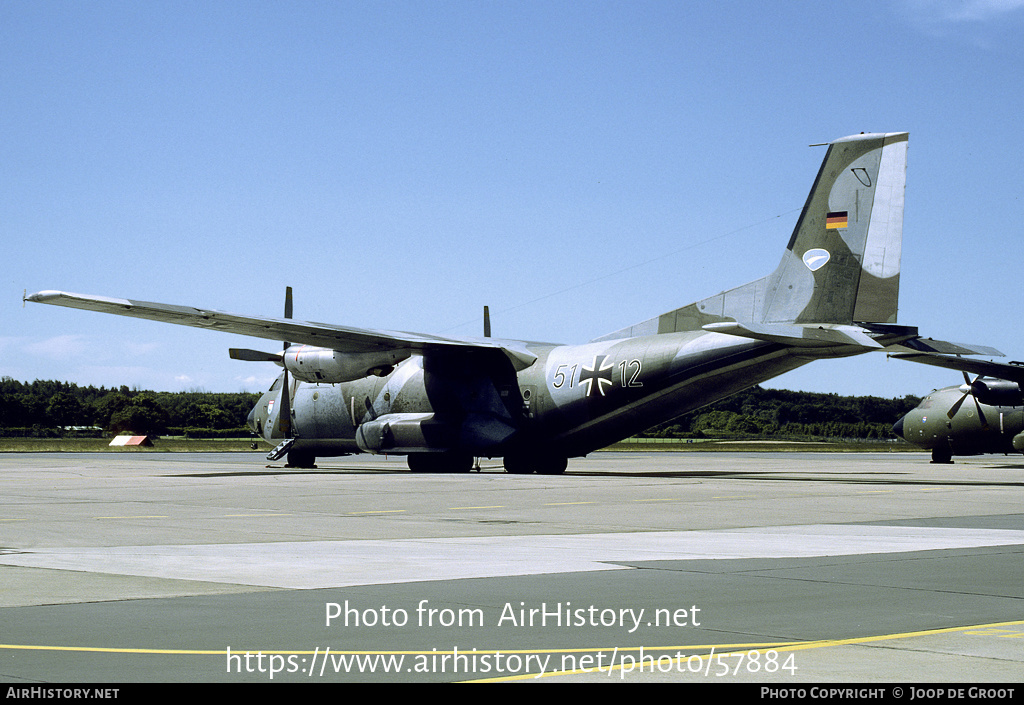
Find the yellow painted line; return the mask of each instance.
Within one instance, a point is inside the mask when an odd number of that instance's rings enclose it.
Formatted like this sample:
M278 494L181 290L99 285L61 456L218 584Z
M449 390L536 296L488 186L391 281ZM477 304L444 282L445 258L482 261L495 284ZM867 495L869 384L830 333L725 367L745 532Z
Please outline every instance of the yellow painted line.
M0 650L20 650L43 651L150 654L201 655L227 655L228 649L207 649L201 650L116 647L98 647L0 644ZM617 652L659 651L685 649L698 650L724 647L729 649L746 650L758 648L775 648L781 645L801 644L806 642L768 642L744 644L648 647L619 647ZM537 649L474 649L472 653L478 655L510 654L573 653L587 653L601 651L611 652L615 647L593 648ZM453 655L460 653L453 650L337 650L331 649L330 654L347 655ZM244 649L231 647L231 654L260 653L271 655L310 655L327 652L324 650L288 650Z
M145 519L166 518L170 517L166 515L130 515L128 516L101 516L95 517L93 518L99 520L120 519Z
M806 646L791 647L794 649L813 648L819 648L823 646L833 646L857 644L934 635L962 632L967 630L990 629L1000 627L1024 625L1024 620L980 625L943 628L931 630L926 630L868 637L861 637L839 640L823 640L819 642L811 642Z
M221 515L226 518L247 517L272 517L289 516L293 516L293 514L287 513L257 513L253 514L235 514Z
M164 649L122 648L98 647L79 647L32 645L12 645L0 644L0 649L39 651L74 652L97 653L145 654L204 655L226 655L226 650L186 650Z
M644 647L644 651L655 652L670 650L688 650L692 652L708 649L726 649L714 655L724 658L734 657L752 650L767 649L786 652L815 649L827 647L858 644L959 632L972 630L1024 625L1024 620L981 625L944 628L875 636L835 640L821 640L806 642L784 642L760 644L706 645L655 647ZM596 672L594 668L569 671L558 671L540 674L520 674L511 676L474 680L463 682L499 682L525 680L543 677L589 674ZM604 673L622 669L622 665L616 666L610 665L599 672ZM619 648L617 652L637 651L640 647ZM553 653L556 651L538 650L529 653ZM610 650L606 648L587 650L591 652ZM688 657L701 654L691 653Z
M687 658L700 654L696 652L713 650L722 657L736 656L752 650L796 651L910 638L962 632L966 633L1024 625L1024 620L954 627L833 640L762 642L748 643L618 647L617 653L638 652L689 651ZM7 650L169 655L227 655L228 649L171 649L10 644L0 644L0 650ZM499 653L514 654L553 654L611 652L614 647L603 646L594 648L475 650L473 654L482 655ZM454 651L433 650L399 650L393 651L361 650L357 651L341 650L329 652L342 655L454 655ZM543 674L526 674L477 680L472 682L494 682L532 679L540 675L546 677L593 673L594 668L584 670L551 672ZM320 650L280 650L231 648L231 654L260 653L269 655L313 655ZM979 636L1001 636L981 631ZM621 666L609 666L605 671L621 669Z
M983 628L978 631L968 631L963 633L970 635L983 636L993 636L1003 638L1024 638L1024 630L1014 630L998 628Z

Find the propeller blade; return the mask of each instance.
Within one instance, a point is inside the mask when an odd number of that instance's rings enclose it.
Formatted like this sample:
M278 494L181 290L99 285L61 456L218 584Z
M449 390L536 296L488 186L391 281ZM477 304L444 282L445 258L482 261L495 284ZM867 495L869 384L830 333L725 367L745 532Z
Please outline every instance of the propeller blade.
M284 311L284 318L289 319L293 318L293 308L292 287L288 286L286 288L286 293ZM286 340L283 344L284 350L287 350L290 345Z
M951 419L956 415L965 400L970 395L969 391L959 398L947 412L947 417Z
M484 307L484 331L483 335L488 338L491 337L491 326L489 308L486 304Z
M279 425L283 438L291 438L291 420L290 399L291 393L289 376L286 369L283 374L282 389L279 416Z
M983 429L987 431L989 428L986 418L982 410L981 405L975 393L975 384L980 380L983 375L978 375L972 383L966 371L963 372L965 384L960 386L959 390L963 392L963 396L954 403L947 413L948 418L952 419L957 413L968 396L972 398L975 404L977 413Z
M285 438L292 438L291 421L291 408L290 410L291 398L290 380L286 367L283 376L280 416L280 421L279 425L282 433ZM293 310L292 287L287 286L286 291L284 311L284 316L287 320L292 318ZM281 356L283 365L283 356L290 346L290 342L284 341Z
M270 353L249 349L238 349L232 348L228 350L231 359L247 361L262 362L274 362L278 364L282 364L282 353Z
M989 428L986 418L976 397L974 397L975 404L979 419L982 425L982 429L988 432Z

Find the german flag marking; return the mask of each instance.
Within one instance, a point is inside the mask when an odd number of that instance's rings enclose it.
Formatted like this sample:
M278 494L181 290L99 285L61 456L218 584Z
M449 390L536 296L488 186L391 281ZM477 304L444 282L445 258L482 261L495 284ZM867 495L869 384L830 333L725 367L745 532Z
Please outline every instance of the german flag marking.
M833 229L848 228L848 211L843 211L841 212L828 212L826 218L826 229Z

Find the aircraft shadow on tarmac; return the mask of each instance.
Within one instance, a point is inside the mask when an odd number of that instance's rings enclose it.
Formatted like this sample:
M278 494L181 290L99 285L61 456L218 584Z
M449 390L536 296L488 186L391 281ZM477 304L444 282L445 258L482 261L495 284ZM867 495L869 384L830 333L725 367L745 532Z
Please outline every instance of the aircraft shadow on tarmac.
M709 470L705 471L671 471L631 472L587 471L571 470L562 476L566 481L574 477L585 477L675 479L732 479L754 481L785 482L813 482L837 484L942 487L1024 487L1024 481L1006 481L901 479L893 477L894 472L876 473L858 473L857 477L822 476L816 473L773 470L760 472L746 470L738 471ZM166 476L171 477L216 478L233 477L338 475L411 475L407 469L400 467L387 469L371 466L360 467L297 469L276 467L247 471L177 473ZM986 466L990 469L1024 469L1024 465L998 466ZM482 468L490 474L501 471L499 466L486 467ZM870 474L886 475L886 477L869 477ZM463 474L457 474L450 477L457 477ZM558 476L545 476L554 479Z
M803 473L775 470L762 472L742 471L718 471L652 472L632 472L627 475L613 472L587 472L569 471L566 476L607 477L638 477L676 479L682 478L735 479L778 482L817 482L835 484L902 485L911 486L958 487L965 486L1018 487L1024 486L1024 481L978 481L898 479L892 477L893 472L879 473L889 476L884 478L862 477L846 477L820 476L814 473ZM1007 466L993 466L1000 469Z
M381 475L410 475L409 470L403 467L398 467L391 469L382 469L378 467L351 467L328 469L313 468L309 469L297 469L278 467L268 467L264 469L244 471L174 473L165 475L165 477L223 478L228 477L295 476L350 475L364 475L368 474Z

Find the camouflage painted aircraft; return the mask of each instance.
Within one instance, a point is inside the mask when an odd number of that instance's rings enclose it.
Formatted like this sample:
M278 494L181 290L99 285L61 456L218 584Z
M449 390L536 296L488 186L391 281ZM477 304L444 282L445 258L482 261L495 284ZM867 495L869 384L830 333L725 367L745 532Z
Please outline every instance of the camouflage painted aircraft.
M859 134L832 141L777 269L763 278L575 346L491 338L456 338L294 321L288 302L284 319L255 317L173 305L45 291L29 296L28 300L292 342L281 354L236 349L233 358L272 361L285 369L249 415L254 432L279 445L267 458L275 460L287 454L291 466L308 467L319 457L365 452L407 455L412 471L468 472L475 457L502 457L507 472L561 474L569 457L578 457L818 359L849 356L902 344L902 349L973 355L977 350L920 338L916 328L896 325L908 133Z
M1014 362L1007 364L925 353L896 353L892 357L963 371L964 384L934 391L925 397L920 404L900 419L893 427L894 432L909 442L932 451L932 463L950 463L953 455L1024 452L1024 363ZM972 382L968 372L979 375ZM971 396L974 404L964 403Z

